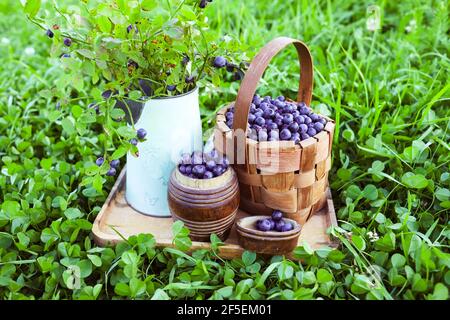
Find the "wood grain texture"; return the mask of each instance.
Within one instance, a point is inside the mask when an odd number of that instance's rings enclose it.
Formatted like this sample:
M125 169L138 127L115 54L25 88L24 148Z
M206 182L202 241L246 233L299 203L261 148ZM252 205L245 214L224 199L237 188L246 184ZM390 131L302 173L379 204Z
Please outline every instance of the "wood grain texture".
M119 176L100 212L97 216L94 222L92 232L96 243L102 246L106 246L118 243L123 241L121 234L126 238L142 233L153 234L158 247L173 247L172 238L172 228L173 220L170 218L161 218L149 216L140 213L129 206L125 199L125 177L126 173L124 169ZM337 226L337 222L333 204L331 197L331 192L327 192L328 197L326 205L324 208L317 212L304 224L297 245L301 245L305 240L313 249L317 249L323 246L329 246L336 247L338 243L330 240L329 236L326 233L327 228L332 225ZM227 239L224 246L219 247L219 255L225 259L233 259L241 256L244 250L238 243L236 231L235 227L233 226ZM210 249L210 243L194 241L192 245L192 250L203 249ZM237 213L236 219L243 217L250 216L240 208ZM286 256L293 258L290 254Z

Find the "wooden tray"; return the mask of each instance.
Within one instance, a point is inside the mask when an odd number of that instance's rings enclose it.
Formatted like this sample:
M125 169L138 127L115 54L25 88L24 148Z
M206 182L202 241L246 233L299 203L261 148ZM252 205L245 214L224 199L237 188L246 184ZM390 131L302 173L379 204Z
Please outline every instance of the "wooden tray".
M93 226L93 233L95 241L98 245L105 246L117 243L123 241L122 237L113 229L115 229L125 238L142 233L148 233L153 234L159 247L173 247L172 240L172 228L173 220L170 218L160 218L148 216L140 213L129 206L125 198L125 180L126 168L120 174L107 199L101 210L97 216ZM337 224L333 202L331 197L331 193L328 189L326 204L323 209L314 214L303 227L299 240L299 246L305 241L315 250L323 246L337 247L337 243L330 240L326 232L327 228L332 225L336 226ZM240 257L245 249L239 246L235 228L234 226L229 237L225 242L225 245L220 247L219 254L222 258L229 259ZM192 250L201 249L208 249L211 245L206 242L192 242ZM240 209L236 219L249 215Z

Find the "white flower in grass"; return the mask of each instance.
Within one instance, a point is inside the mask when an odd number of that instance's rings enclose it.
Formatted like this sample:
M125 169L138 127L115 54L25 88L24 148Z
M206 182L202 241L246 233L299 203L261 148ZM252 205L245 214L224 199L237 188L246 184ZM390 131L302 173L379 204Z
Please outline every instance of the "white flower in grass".
M411 19L409 23L407 27L406 25L405 31L408 33L410 33L416 30L417 23L415 19Z
M380 29L381 22L380 15L380 7L375 5L372 5L367 8L367 15L366 26L367 30L373 32L379 29Z
M377 241L379 238L378 234L375 232L370 231L368 232L367 233L367 234L369 238L370 241L373 242Z
M5 45L11 44L10 43L10 39L5 37L4 36L1 40L1 43Z
M32 47L27 47L26 49L25 47L24 53L29 56L31 56L35 54L35 49Z

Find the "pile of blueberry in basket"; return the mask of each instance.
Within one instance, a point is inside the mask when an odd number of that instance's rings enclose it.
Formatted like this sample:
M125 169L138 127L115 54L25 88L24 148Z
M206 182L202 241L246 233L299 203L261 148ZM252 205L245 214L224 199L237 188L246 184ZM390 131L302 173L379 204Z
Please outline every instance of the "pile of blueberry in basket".
M248 122L250 130L247 137L257 141L269 141L290 140L298 143L315 135L324 130L327 120L318 114L313 112L305 103L301 102L300 103L287 101L284 96L280 96L274 99L269 96L262 97L255 95L251 104ZM228 109L225 115L226 119L226 123L229 128L233 128L234 112L234 106Z

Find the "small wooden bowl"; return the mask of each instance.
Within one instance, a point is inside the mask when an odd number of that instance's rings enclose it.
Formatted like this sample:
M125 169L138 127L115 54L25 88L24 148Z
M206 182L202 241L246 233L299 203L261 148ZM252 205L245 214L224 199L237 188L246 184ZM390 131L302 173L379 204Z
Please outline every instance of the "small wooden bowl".
M240 196L238 182L236 175L233 169L230 166L221 176L210 179L194 179L182 174L177 167L173 172L171 176L168 188L168 200L171 213L174 220L181 220L190 231L190 236L192 240L199 241L209 241L210 234L215 233L223 240L227 238L234 223L239 205Z
M261 219L266 219L271 217L267 216L251 216L246 218L238 220L236 223L236 229L244 233L264 237L273 237L271 238L288 237L297 234L301 231L301 225L295 220L287 218L282 219L286 221L294 224L294 228L290 231L283 232L273 231L261 231L256 228L256 222Z
M286 254L292 252L297 245L301 230L301 226L294 220L284 218L284 220L294 224L294 229L290 231L284 232L269 231L265 232L257 230L255 224L257 220L267 218L267 216L250 216L238 220L236 229L239 243L244 249L256 252L261 254L278 255Z

